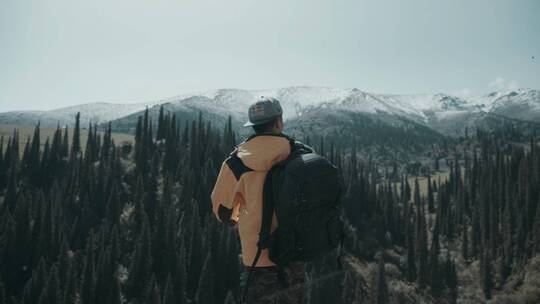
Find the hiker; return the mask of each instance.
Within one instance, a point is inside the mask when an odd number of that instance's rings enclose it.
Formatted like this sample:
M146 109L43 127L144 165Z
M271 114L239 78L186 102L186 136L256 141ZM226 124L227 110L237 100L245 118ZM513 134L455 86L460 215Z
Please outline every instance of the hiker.
M264 97L249 107L249 120L244 126L253 128L256 136L238 146L237 151L237 157L230 157L223 164L211 196L213 204L213 210L220 221L238 226L241 243L243 263L249 271L256 254L262 217L262 210L263 184L267 173L275 163L287 158L291 149L289 141L286 137L281 136L283 129L282 109L278 100L270 97ZM268 250L264 249L261 254L251 276L246 303L274 303L275 299L280 299L282 303L301 303L304 296L304 262L291 263L289 268L285 269L289 282L283 282L287 277L278 274L278 270L268 256ZM246 287L247 273L242 278L242 287ZM276 220L274 215L272 222L272 231L276 226ZM290 287L280 288L286 285Z
M263 97L250 106L248 112L249 121L244 126L253 128L255 133L236 147L230 155L223 163L211 196L214 214L220 221L237 227L241 241L242 259L246 271L242 274L241 283L242 301L247 304L282 303L300 304L305 302L304 288L305 284L305 262L313 255L336 246L340 230L338 215L333 210L338 199L337 168L321 156L315 154L312 148L283 134L282 107L277 99L270 97ZM305 181L307 192L296 191L298 185L293 183L283 184L285 188L294 189L294 193L301 193L302 197L287 194L293 201L285 200L278 192L279 199L274 199L273 189L274 174L277 169L284 169L289 160L298 155L306 155L306 160L299 156L295 167L305 170L307 162L312 166L310 172L323 172L324 176L313 174L314 179ZM308 223L299 228L294 226L294 221ZM302 236L302 230L314 236ZM311 208L309 201L317 206ZM281 171L284 177L287 171ZM305 212L306 209L316 213ZM333 230L328 232L326 226ZM324 178L332 178L329 182Z

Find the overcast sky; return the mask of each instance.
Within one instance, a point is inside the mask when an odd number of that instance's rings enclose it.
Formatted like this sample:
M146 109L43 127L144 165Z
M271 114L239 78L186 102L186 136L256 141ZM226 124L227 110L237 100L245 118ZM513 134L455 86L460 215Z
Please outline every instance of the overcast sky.
M347 88L355 87L369 92L386 93L424 93L483 94L497 89L519 87L540 88L540 0L445 0L348 1L282 0L257 1L159 0L94 0L90 1L68 0L0 0L0 111L31 109L48 109L90 102L141 102L169 97L186 92L219 88L259 89L301 85Z

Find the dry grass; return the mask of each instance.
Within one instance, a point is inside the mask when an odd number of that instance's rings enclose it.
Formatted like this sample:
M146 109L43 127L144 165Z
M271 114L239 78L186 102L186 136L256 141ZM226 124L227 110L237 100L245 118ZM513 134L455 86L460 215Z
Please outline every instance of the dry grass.
M513 274L513 276L523 276L522 285L515 288L510 288L507 286L501 291L496 293L494 297L490 303L503 304L535 304L540 303L540 256L533 257L523 270L525 273L521 273Z
M447 170L445 171L436 172L431 175L431 179L432 181L436 181L440 180L442 182L441 183L445 181L449 178L451 172ZM419 186L421 196L427 196L428 185L427 181L428 181L427 177L423 176L418 176ZM415 189L415 182L416 176L411 176L413 177L408 177L408 181L411 188L411 193L414 193ZM396 182L395 184L398 190L401 185L401 182Z
M418 177L418 178L420 193L423 196L427 196L428 188L428 181L427 177L421 176ZM449 177L450 175L450 171L443 171L441 172L436 172L431 175L431 181L437 181L440 179L441 183L442 182L446 181ZM416 177L409 177L408 180L411 187L412 193L414 193L415 187L415 181Z
M14 129L17 129L19 133L19 149L21 156L28 140L33 137L35 126L21 125L0 124L0 136L4 136L4 150L7 144L7 139L13 135ZM134 143L134 136L122 133L112 133L112 138L117 146L123 142L127 142ZM46 128L40 127L40 139L42 148L48 136L49 142L51 142L56 128ZM80 132L81 143L81 147L84 152L88 136L88 130L82 128ZM71 144L73 132L73 129L68 129L68 138L69 144ZM99 131L97 132L103 136L104 132Z

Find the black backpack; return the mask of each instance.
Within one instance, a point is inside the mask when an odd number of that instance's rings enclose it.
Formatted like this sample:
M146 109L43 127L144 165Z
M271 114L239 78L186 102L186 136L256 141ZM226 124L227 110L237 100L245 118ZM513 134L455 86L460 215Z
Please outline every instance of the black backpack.
M338 247L342 242L343 236L342 205L340 197L342 184L338 168L324 157L313 152L311 148L287 136L291 145L291 152L288 158L274 165L268 173L264 182L262 220L257 253L251 267L255 267L263 249L268 248L270 260L275 263L280 271L292 261L309 261ZM274 210L276 214L278 224L277 228L271 233L271 223ZM246 291L250 275L248 275Z

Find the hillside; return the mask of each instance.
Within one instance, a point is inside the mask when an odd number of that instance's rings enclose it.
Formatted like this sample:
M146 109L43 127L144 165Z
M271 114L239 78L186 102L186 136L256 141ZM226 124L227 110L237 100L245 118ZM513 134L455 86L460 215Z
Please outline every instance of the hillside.
M203 120L186 123L187 129L179 129L169 113L151 125L149 110L140 118L133 147L118 148L110 133L89 132L86 149L80 147L81 133L71 132L72 141L54 140L51 146L41 147L38 140L31 140L21 158L18 146L8 145L0 155L0 297L3 303L84 303L167 303L230 304L239 302L240 254L239 242L235 229L216 222L209 196L221 163L236 142L231 123L223 129L212 128ZM341 169L344 180L343 198L345 225L344 254L340 260L336 252L311 261L306 274L310 279L306 289L309 304L394 303L537 303L539 298L540 213L538 179L540 156L537 140L510 133L471 132L471 137L449 144L442 166L434 158L416 173L427 175L419 177L389 171L377 161L360 157L366 151L359 138L353 139L346 132L339 141L353 140L357 150L346 150L339 144L314 143L313 147ZM396 139L403 135L398 129L409 128L409 136L429 139L433 131L390 116L365 116L351 120L366 125L350 127L381 130L379 119L386 117L384 130ZM58 129L56 138L64 138L64 129ZM316 138L308 129L304 137Z
M81 126L87 126L91 122L95 124L112 120L143 110L148 106L152 106L156 102L142 103L122 104L99 102L66 107L45 111L12 111L0 113L0 124L22 125L33 126L39 121L42 127L53 128L59 124L62 126L73 126L73 117L80 111L82 115L81 120Z
M7 149L7 142L8 138L13 136L14 130L17 130L19 138L19 153L23 154L25 145L30 142L34 132L35 126L19 125L0 124L0 135L4 140L4 144L3 148ZM57 129L56 128L42 127L40 129L40 133L41 149L44 146L47 139L49 139L50 144ZM123 133L116 133L112 132L112 138L117 145L121 145L126 142L133 144L134 140L134 136ZM82 127L80 131L81 149L85 150L88 139L89 130ZM103 136L106 132L98 131L99 136ZM72 137L68 137L69 144L71 145ZM68 133L74 131L68 129ZM65 133L65 129L62 129Z

